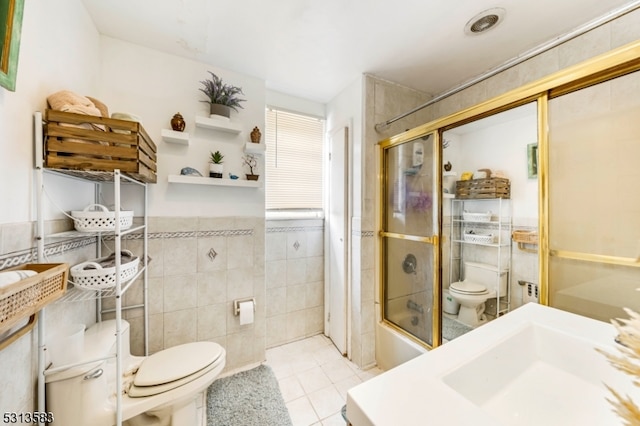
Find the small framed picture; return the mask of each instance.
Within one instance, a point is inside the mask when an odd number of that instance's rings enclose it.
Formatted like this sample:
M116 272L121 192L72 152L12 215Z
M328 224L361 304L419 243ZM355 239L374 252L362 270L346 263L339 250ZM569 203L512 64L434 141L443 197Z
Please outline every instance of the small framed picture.
M538 147L537 143L532 143L527 145L527 154L528 174L528 178L533 179L537 178L538 164Z
M5 88L11 91L15 91L18 61L18 55L20 42L24 3L24 0L4 0L0 2L0 86Z

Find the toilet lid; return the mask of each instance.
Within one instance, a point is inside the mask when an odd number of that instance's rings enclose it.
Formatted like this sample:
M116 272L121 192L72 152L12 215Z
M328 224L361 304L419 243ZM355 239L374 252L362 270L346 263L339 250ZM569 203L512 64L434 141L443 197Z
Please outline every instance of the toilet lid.
M456 292L464 294L483 294L488 293L487 288L480 284L470 281L462 281L458 282L450 284L450 289L452 289Z
M195 373L214 363L224 353L224 349L218 344L214 342L193 342L169 348L156 353L146 358L141 364L135 376L133 383L136 386L155 386L175 381Z

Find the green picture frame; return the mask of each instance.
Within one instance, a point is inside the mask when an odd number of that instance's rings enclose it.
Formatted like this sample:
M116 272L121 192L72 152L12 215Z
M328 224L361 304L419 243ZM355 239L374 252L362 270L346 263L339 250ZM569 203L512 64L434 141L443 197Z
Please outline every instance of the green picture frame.
M527 153L528 175L528 179L533 179L537 178L538 170L538 143L532 143L527 145Z
M0 2L0 85L6 89L15 92L21 34L24 6L24 0L8 0Z

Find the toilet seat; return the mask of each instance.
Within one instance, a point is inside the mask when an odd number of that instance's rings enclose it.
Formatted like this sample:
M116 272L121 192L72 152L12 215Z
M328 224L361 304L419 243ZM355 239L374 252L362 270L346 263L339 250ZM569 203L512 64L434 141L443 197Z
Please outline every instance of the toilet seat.
M224 350L219 344L212 342L194 342L172 347L154 354L146 358L141 364L130 388L127 394L132 398L152 396L179 387L204 375L216 367L223 358Z
M461 281L450 284L450 292L468 295L485 295L489 293L486 287L480 284L470 281Z

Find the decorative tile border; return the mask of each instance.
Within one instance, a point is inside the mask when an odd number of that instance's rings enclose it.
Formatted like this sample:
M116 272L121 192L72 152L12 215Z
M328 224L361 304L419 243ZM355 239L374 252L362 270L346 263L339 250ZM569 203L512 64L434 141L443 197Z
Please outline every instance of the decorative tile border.
M236 229L232 230L221 230L199 231L186 231L148 233L148 239L161 239L194 238L219 237L219 236L228 237L254 235L254 229ZM122 239L129 240L139 240L143 238L143 234L141 233L126 234ZM104 239L111 241L115 239L115 236L111 235Z
M288 227L266 227L266 233L294 232L305 232L324 231L324 226L292 226Z
M195 238L249 236L254 235L254 229L235 229L233 230L189 231L187 232L160 232L148 234L148 239L162 239ZM86 247L95 244L95 237L89 236L87 237L81 237L60 242L57 242L45 245L44 253L45 257L55 255L59 255L69 251ZM38 261L36 248L31 248L20 251L9 253L0 257L0 270L28 263L34 263ZM141 232L124 235L123 240L140 240L144 237ZM110 235L103 238L107 241L113 241L116 236Z
M38 261L36 248L32 248L11 253L0 257L0 270L15 266L18 266L27 263L34 263ZM61 254L68 251L85 247L94 244L95 240L92 238L80 238L74 240L52 243L45 246L44 253L45 257Z

